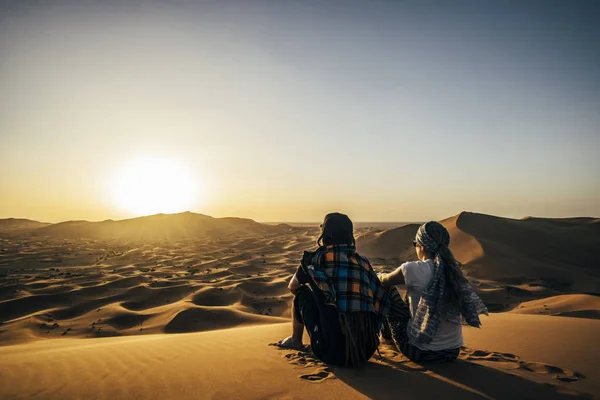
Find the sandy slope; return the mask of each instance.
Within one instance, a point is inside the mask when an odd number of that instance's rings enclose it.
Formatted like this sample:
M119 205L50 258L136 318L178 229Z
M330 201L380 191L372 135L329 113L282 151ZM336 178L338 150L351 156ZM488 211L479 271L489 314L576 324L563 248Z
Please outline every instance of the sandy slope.
M266 345L288 333L289 325L285 324L176 335L157 335L87 340L51 340L0 348L0 394L3 399L33 398L46 399L94 398L101 399L161 398L165 399L210 398L314 398L325 396L329 398L395 398L412 399L435 398L462 399L560 399L587 398L600 394L600 370L597 363L599 355L594 336L600 326L600 321L538 316L506 315L491 315L483 330L468 330L465 335L468 348L461 355L461 360L451 365L418 365L408 361L388 347L382 346L383 359L373 358L367 366L360 370L324 366L305 353L280 350ZM576 342L571 341L573 330L579 335Z
M0 219L0 232L11 232L25 230L32 230L44 227L50 225L49 223L45 223L31 220L27 219L17 218L7 218L5 219Z
M517 220L473 213L464 212L456 216L440 221L451 233L450 247L457 259L462 263L469 278L491 310L505 311L518 307L521 302L562 294L600 293L600 272L594 259L595 250L600 246L600 224L592 218L550 219L529 217L522 220ZM357 248L381 265L392 266L416 258L411 243L419 225L412 225L361 235L357 240Z
M287 282L298 264L301 249L314 247L316 228L273 227L237 219L220 219L209 228L219 232L191 238L178 237L167 240L155 240L124 237L78 238L72 236L6 235L0 238L0 268L5 273L0 283L0 343L5 344L44 338L69 337L97 337L168 332L176 333L226 328L248 324L281 322L290 316L289 305L291 295L287 290ZM181 226L177 218L168 223L171 234L209 229L191 224ZM124 232L132 228L127 225Z
M0 348L1 367L0 380L0 396L4 399L33 398L44 399L133 399L137 398L184 399L213 398L218 399L249 398L284 398L289 395L299 398L315 398L323 387L306 383L297 376L302 373L286 363L278 352L267 346L267 342L274 334L283 333L282 325L178 335L156 335L88 340L76 340L72 339L41 341L31 344ZM325 386L333 393L345 391L345 386L339 381L329 380Z
M572 295L563 295L525 302L510 312L521 314L538 314L575 317L600 319L600 297L596 296L582 294Z
M305 353L279 351L266 344L288 334L291 296L285 287L304 249L314 248L317 226L265 225L241 218L214 218L198 214L184 213L96 223L80 221L49 225L24 220L0 222L0 398L194 398L210 396L217 398L315 398L325 387L330 396L388 398L448 397L453 398L570 398L599 393L599 356L594 337L598 331L598 297L582 292L598 293L599 272L587 257L598 241L598 220L584 218L561 220L534 219L514 220L464 213L443 221L452 235L452 249L465 266L470 280L492 311L513 310L484 320L484 330L465 330L467 348L453 366L418 366L403 359L390 348L382 347L383 360L374 360L360 372L326 367ZM356 229L359 250L370 257L377 270L390 270L406 259L414 259L411 243L417 225L398 227L363 227Z
M373 232L362 235L357 239L357 248L359 252L373 260L380 258L386 258L411 259L414 255L414 250L411 244L419 225L415 224L408 224L403 226L376 232Z
M590 395L594 398L600 398L600 352L596 343L598 330L600 326L599 321L579 318L505 314L489 319L483 331L467 330L465 336L466 345L473 349L485 348L493 351L488 354L474 354L474 361L486 367L495 364L494 368L510 371L519 375L535 373L540 382L548 383L553 380L560 380L564 392L569 393L572 388L579 396ZM516 355L519 359L516 364L510 355ZM532 396L529 398L545 398Z
M562 291L579 292L600 292L600 276L593 254L600 244L600 224L590 223L590 219L570 219L558 220L552 219L532 218L516 220L472 213L461 213L452 223L460 230L476 238L483 248L483 257L472 262L468 269L472 275L480 278L499 280L515 284L532 283ZM451 224L451 219L446 222ZM457 257L461 258L460 252Z
M69 221L55 224L35 229L32 233L36 235L62 237L111 238L121 238L147 240L157 239L164 240L201 237L228 234L232 232L245 233L273 232L280 230L277 226L261 224L249 219L239 218L215 218L197 213L185 212L177 214L160 214L117 221L109 220L99 222L77 221Z
M243 218L214 218L200 214L182 213L170 215L157 215L120 221L87 222L73 221L49 225L9 220L0 226L0 345L40 339L70 337L98 337L160 333L177 333L221 329L250 324L278 323L289 318L291 295L287 289L287 282L297 267L302 250L315 248L318 226L265 225ZM366 232L371 228L361 228L358 232Z
M556 290L569 290L581 292L600 292L600 275L593 255L600 243L600 224L590 218L557 219L529 218L517 220L467 212L441 221L451 234L450 247L457 259L464 264L471 276L482 279L500 281L515 285L528 283L549 287ZM358 248L368 256L385 258L398 257L402 261L414 259L411 242L419 225L411 224L406 226L373 234L362 235L357 241Z

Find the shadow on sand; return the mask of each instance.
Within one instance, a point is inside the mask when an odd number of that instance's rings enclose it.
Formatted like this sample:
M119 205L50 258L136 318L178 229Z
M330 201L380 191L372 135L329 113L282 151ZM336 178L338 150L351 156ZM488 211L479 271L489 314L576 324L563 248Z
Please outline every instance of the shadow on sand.
M333 372L337 378L361 393L373 399L426 399L430 398L457 399L508 399L512 400L523 399L571 399L592 398L592 396L558 385L538 382L519 376L459 359L452 363L444 364L423 363L417 364L407 360L395 360L387 357L371 363L360 369L335 368Z

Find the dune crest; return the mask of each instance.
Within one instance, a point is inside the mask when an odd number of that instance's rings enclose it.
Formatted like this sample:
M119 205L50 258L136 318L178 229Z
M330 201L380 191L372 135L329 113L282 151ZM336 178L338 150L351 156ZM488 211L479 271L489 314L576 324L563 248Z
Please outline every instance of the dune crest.
M586 294L573 294L571 295L563 295L550 297L542 299L524 302L511 311L512 313L523 314L537 314L572 317L600 319L600 297Z
M589 219L575 218L562 221L558 223L556 219L534 218L518 220L473 213L463 212L458 216L456 224L458 229L476 238L481 245L485 256L472 264L468 271L475 277L518 284L535 283L559 291L571 293L582 292L600 292L600 281L592 254L600 244L600 232L597 225L589 223Z
M484 257L485 253L481 244L477 239L477 238L467 233L458 226L463 213L440 221L449 232L451 237L450 248L457 260L464 265L472 263Z
M43 227L50 225L51 224L28 219L16 218L7 218L5 219L0 219L0 232L11 232L18 231L35 229Z
M111 238L121 238L147 240L155 239L168 240L173 240L185 238L192 238L217 234L224 234L243 231L257 232L265 232L274 231L280 228L258 223L250 219L240 218L214 218L206 215L188 212L174 214L160 214L116 221L108 220L99 222L79 221L68 221L41 227L31 232L36 235L62 237Z
M464 272L491 311L507 311L515 308L524 302L561 294L600 293L600 278L593 254L600 245L600 225L596 224L597 219L580 217L559 219L537 218L529 217L519 220L469 212L462 212L457 215L440 221L448 230L451 236L450 248L458 261L462 263ZM411 244L419 224L410 224L402 227L363 234L357 240L358 250L389 271L404 262L417 259Z
M315 249L318 225L268 225L241 218L214 218L200 214L186 213L101 222L73 221L51 225L28 221L0 221L0 352L3 362L0 378L0 396L43 398L101 397L98 393L110 393L110 398L129 398L137 394L158 395L165 398L198 398L200 386L203 395L243 397L316 397L319 384L343 398L379 397L382 392L420 399L424 390L429 397L468 398L519 398L519 392L531 397L562 399L587 397L600 390L594 332L598 329L599 297L586 293L599 293L597 266L587 257L598 243L598 224L592 219L549 220L536 218L516 220L465 212L442 221L451 234L451 248L464 267L467 277L492 311L511 311L483 318L483 329L465 329L465 345L459 361L450 367L424 367L407 361L392 348L381 347L383 359L373 358L361 376L324 365L307 354L276 350L265 345L289 334L290 304L293 298L286 288L304 249ZM412 242L419 224L409 224L390 229L386 226L360 226L355 229L358 251L368 256L377 272L395 269L401 262L415 258ZM241 378L258 371L267 379L258 382ZM30 368L35 368L37 379L31 379Z
M158 333L177 333L220 329L285 321L290 315L287 281L297 266L302 250L314 247L318 228L266 225L244 218L213 218L202 214L183 213L170 215L163 214L126 220L97 222L73 221L50 225L26 224L23 229L0 231L0 345L46 338L87 338Z
M382 347L383 360L373 359L366 370L370 382L384 376L379 385L371 386L342 370L324 366L304 354L281 353L265 345L289 333L291 295L286 284L297 267L303 249L315 249L318 225L262 224L244 218L214 218L200 214L186 213L97 222L76 221L47 225L34 222L0 222L0 352L7 365L0 376L10 376L32 365L50 380L61 382L50 367L57 362L78 367L61 370L62 375L91 382L82 376L81 354L126 368L115 372L88 369L110 377L113 387L130 387L120 376L139 367L134 361L155 349L152 359L173 351L172 368L186 356L190 360L184 368L187 379L200 373L197 367L206 357L219 359L219 366L237 380L248 370L237 366L243 362L273 376L286 376L285 385L262 384L255 397L286 397L295 383L327 385L345 397L377 397L382 384L395 394L416 382L432 396L452 395L457 398L512 398L514 392L539 395L543 398L579 398L599 390L593 332L598 328L599 273L592 256L599 240L597 220L582 218L559 220L532 218L518 220L465 212L440 222L450 231L452 251L463 265L467 277L493 314L483 320L483 329L465 329L466 347L459 362L449 369L439 368L424 369L403 359L395 350ZM376 271L390 271L404 261L415 258L412 242L419 224L409 224L390 229L386 226L360 226L355 229L358 251L369 257ZM50 385L39 397L51 394L68 398L86 391L76 382L70 386ZM189 381L180 381L164 390L165 397L177 392L177 398L185 398ZM237 386L228 392L223 383L214 395L239 395L259 386ZM65 350L58 359L40 358L42 365L34 360L36 348L53 355L52 347ZM146 371L165 372L148 358L141 371L145 383L148 379ZM251 338L250 354L238 352ZM259 358L270 364L266 370L253 361ZM401 386L393 386L410 372L411 376ZM97 390L104 390L104 384L93 378ZM22 387L37 387L33 381L27 380ZM0 389L0 395L15 394L7 389ZM355 386L349 391L339 381ZM133 365L121 357L126 353ZM131 392L121 391L124 399Z
M530 218L518 220L468 212L463 212L455 216L441 221L451 234L451 249L456 257L464 266L471 277L484 280L491 280L512 285L529 284L546 287L554 291L571 293L582 292L600 293L600 282L593 255L594 251L600 244L600 229L593 218L575 218L558 220L541 218ZM385 258L396 257L403 261L416 258L410 244L418 227L414 224L359 238L357 246L370 256Z
M367 233L357 238L357 250L362 254L371 258L400 258L411 257L411 253L414 253L411 243L419 226L418 224L409 224L399 227L381 231Z

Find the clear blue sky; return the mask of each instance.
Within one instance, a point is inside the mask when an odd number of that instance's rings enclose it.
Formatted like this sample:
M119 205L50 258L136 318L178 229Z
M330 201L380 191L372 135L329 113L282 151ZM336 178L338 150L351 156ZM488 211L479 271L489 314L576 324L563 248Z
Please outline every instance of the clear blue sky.
M46 220L119 218L137 213L120 209L109 192L129 161L162 156L174 160L197 182L200 194L186 208L215 216L244 216L263 221L316 221L329 211L342 210L358 221L440 219L467 210L506 216L600 216L600 3L596 1L220 1L118 2L89 1L51 2L4 1L0 5L0 215Z

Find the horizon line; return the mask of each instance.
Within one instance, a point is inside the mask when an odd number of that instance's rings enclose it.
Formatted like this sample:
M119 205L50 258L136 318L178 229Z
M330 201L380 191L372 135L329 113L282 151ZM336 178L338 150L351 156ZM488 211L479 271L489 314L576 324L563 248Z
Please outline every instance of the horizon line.
M309 225L322 223L322 220L310 221L260 220L256 220L252 218L240 216L230 216L216 217L198 212L193 211L187 211L168 213L159 213L144 215L119 218L119 219L108 218L100 220L74 219L70 219L53 222L43 221L25 217L0 217L0 220L18 219L50 224L55 224L67 222L88 222L92 223L97 222L114 221L118 221L162 215L175 215L188 213L191 214L201 215L216 219L225 218L236 218L253 220L258 223L267 224L300 224ZM439 219L440 220L454 217L464 213L468 213L492 216L495 217L519 220L530 218L555 219L576 219L580 218L591 219L600 219L600 217L594 216L572 216L550 217L527 215L520 218L516 218L479 212L469 211L464 210L456 214ZM354 224L376 223L383 224L387 224L400 223L404 224L419 223L430 220L439 220L437 219L425 219L421 220L352 220Z

